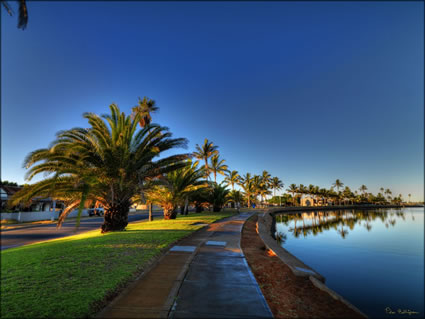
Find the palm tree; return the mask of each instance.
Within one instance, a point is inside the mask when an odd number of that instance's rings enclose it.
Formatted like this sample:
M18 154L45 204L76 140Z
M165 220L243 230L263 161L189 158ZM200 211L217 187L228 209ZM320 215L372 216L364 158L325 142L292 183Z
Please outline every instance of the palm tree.
M272 178L270 174L265 170L264 169L261 176L261 180L263 184L264 184L266 188L269 188L270 187Z
M298 189L296 184L291 184L290 186L289 184L289 188L285 191L291 192L289 193L292 193L293 199L293 203L295 207L295 193L297 193Z
M301 196L302 198L302 195L307 193L307 188L302 184L300 184L297 189L297 194L298 192Z
M192 163L191 161L187 161L185 167L169 172L161 178L151 182L151 187L145 192L148 200L159 205L163 208L164 215L164 219L175 219L177 214L177 206L180 205L187 207L189 196L193 193L201 189L208 187L208 185L202 178L204 174L203 170L197 168L198 162Z
M239 203L241 202L243 197L241 192L237 190L232 190L229 194L229 199L233 201L235 203L236 207L239 207Z
M338 178L333 185L332 183L332 186L337 188L337 192L339 193L339 188L344 186L344 185Z
M18 25L17 27L22 29L23 31L26 27L28 22L28 12L25 0L19 0L19 12ZM1 2L3 6L9 15L11 16L13 15L13 11L7 1L2 0Z
M262 186L264 187L260 187L258 191L258 192L261 197L263 203L265 201L263 200L267 197L266 196L271 194L270 189L269 191L266 187Z
M50 148L40 149L29 154L25 160L26 167L30 168L26 175L28 180L41 173L50 174L48 178L26 187L16 193L11 203L28 202L33 198L39 196L52 198L66 201L68 205L59 218L58 226L60 226L68 214L74 209L78 207L80 216L84 206L94 203L103 205L105 211L102 232L125 230L128 222L128 212L134 196L140 192L140 184L144 181L154 179L158 176L182 167L186 165L185 160L189 154L174 155L153 161L156 157L160 156L163 152L178 147L186 146L187 140L183 138L173 139L167 129L158 125L152 125L137 131L138 115L133 118L121 113L117 105L113 104L110 107L111 115L103 115L104 120L98 115L86 112L84 116L90 124L89 128L77 128L59 132L56 140L52 143Z
M138 105L132 108L133 115L134 117L137 113L139 116L139 124L142 128L148 125L152 122L151 112L152 113L156 112L159 108L156 106L156 102L154 100L150 99L145 96L142 100L139 96L139 98Z
M393 194L392 193L390 189L386 189L385 192L385 194L389 195L387 197L390 202L391 200L391 196L389 196Z
M275 197L275 191L278 190L278 191L284 187L284 185L282 181L277 177L273 177L271 180L271 184L270 185L273 190L273 197ZM280 201L280 207L281 205L281 196L279 197Z
M258 197L260 194L261 189L263 188L262 180L261 176L257 175L254 175L252 179L253 188L254 194L253 193L256 202L258 201Z
M208 139L205 139L204 143L201 148L197 143L196 145L196 149L197 151L193 153L194 157L200 160L204 160L205 162L205 178L208 179L210 171L209 169L208 160L211 156L218 154L218 146L214 146L212 142L208 141Z
M230 172L229 171L224 180L224 181L233 188L231 189L234 190L234 185L237 184L240 177L240 176L236 170L234 170Z
M384 192L384 188L382 187L381 186L380 190L383 195Z
M214 182L216 182L216 179L217 173L223 175L225 175L226 172L228 172L228 167L225 163L225 160L223 159L220 160L219 156L220 155L216 154L211 157L211 171L213 172L214 178Z
M367 189L368 189L365 185L361 185L359 189L364 195Z
M410 193L408 194L409 200L409 204L411 200L411 194Z
M156 106L156 102L154 100L150 99L145 96L143 99L138 98L138 105L132 108L132 115L134 118L137 114L139 117L139 124L141 128L145 127L151 124L152 120L151 113L158 111L159 108ZM153 221L152 210L152 203L146 201L149 207L149 221ZM141 190L143 193L144 185L139 185L141 186ZM144 194L141 192L141 199L144 198ZM145 202L143 199L141 202Z
M215 181L212 186L212 188L209 201L212 206L213 204L213 212L217 212L221 211L222 208L229 199L229 196L230 190L227 189L222 183L218 184Z
M249 208L251 205L251 198L255 192L253 180L250 173L247 173L241 178L239 184L241 187L247 199L247 204Z

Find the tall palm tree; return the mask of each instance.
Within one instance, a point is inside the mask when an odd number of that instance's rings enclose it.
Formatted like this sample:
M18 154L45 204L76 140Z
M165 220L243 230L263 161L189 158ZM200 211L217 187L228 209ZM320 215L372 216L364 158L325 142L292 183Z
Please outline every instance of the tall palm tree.
M141 128L145 127L151 124L152 120L151 114L159 110L154 100L150 99L145 96L143 99L138 98L138 105L132 108L132 115L134 118L137 114L139 118L139 124ZM145 201L148 205L149 209L149 221L153 221L152 210L152 203ZM141 200L144 196L143 191L145 187L141 184Z
M295 193L297 193L298 189L296 184L291 184L290 186L289 184L289 188L285 191L291 192L289 193L292 193L293 199L293 203L295 207Z
M255 190L253 180L250 173L246 173L240 180L240 184L239 184L243 191L245 196L246 196L248 208L249 207L251 206L251 199L254 194L255 194Z
M273 190L273 196L275 196L275 191L278 190L278 191L282 189L284 186L283 182L277 177L273 177L271 180L271 187Z
M210 172L210 168L208 164L208 159L212 156L218 154L218 146L214 146L213 142L208 141L208 139L204 139L204 144L200 147L197 143L196 146L196 150L193 154L194 157L200 160L204 160L205 162L205 175L206 179L208 179Z
M387 197L389 201L391 201L391 197L392 193L390 189L386 189L385 192L385 194L389 195Z
M367 189L368 189L365 185L361 185L359 189L364 195Z
M411 194L409 193L408 195L409 199L409 204L411 201Z
M339 188L344 186L344 185L338 178L333 185L332 183L332 186L337 188L337 192L339 193Z
M26 167L30 168L26 175L28 180L41 173L51 175L45 179L28 186L15 194L11 203L28 202L33 198L38 196L47 197L66 201L68 205L59 218L58 226L60 226L66 217L73 209L78 208L80 217L83 208L94 203L102 205L105 210L103 223L101 227L102 232L117 231L124 230L128 222L128 212L134 196L140 192L140 182L154 179L158 176L186 165L184 161L189 154L174 155L156 160L163 152L178 147L186 146L187 140L183 138L171 138L171 133L165 128L158 125L150 125L150 133L147 126L137 132L138 114L134 118L121 113L117 105L113 104L110 107L110 115L99 116L92 113L85 113L84 117L89 121L90 128L77 128L59 132L56 139L49 148L37 150L29 154L25 160Z
M220 159L218 154L216 154L211 157L211 164L210 168L213 173L214 177L214 182L216 182L216 178L217 174L225 175L228 171L228 167L225 163L224 165L225 161L224 159Z
M28 11L25 0L19 0L19 12L18 25L17 27L22 29L23 31L26 27L28 22ZM11 16L13 15L13 11L7 1L2 0L1 3L9 15Z
M263 200L267 197L266 196L271 194L271 191L265 187L263 186L259 188L258 193L261 197L263 203L265 201Z
M264 184L266 188L269 188L271 184L272 178L270 174L265 170L264 169L261 176L261 180L263 184Z
M237 184L240 177L240 176L236 170L234 170L230 172L229 171L224 180L224 181L233 188L231 189L234 190L234 185Z
M270 174L265 170L264 169L260 177L261 179L261 188L265 190L262 190L263 194L264 197L265 195L265 200L267 195L264 193L266 189L268 194L269 193L268 189L271 188L271 180L272 178Z
M254 175L252 179L253 186L254 192L254 197L258 202L258 197L260 194L261 190L263 187L262 179L261 176L257 175Z
M299 193L302 197L302 195L307 193L307 188L302 184L300 184L297 188L297 193Z
M159 108L156 106L156 102L154 100L150 99L145 96L142 100L139 96L139 98L138 105L132 108L133 115L134 117L137 113L139 116L139 123L140 127L144 127L150 124L152 121L151 113L157 112Z
M209 187L205 180L201 180L204 175L203 169L197 169L198 162L193 163L189 160L187 162L185 167L169 172L159 179L151 183L151 187L145 192L148 200L163 207L164 219L175 219L177 214L176 210L178 205L185 205L185 211L188 204L189 195L201 189Z

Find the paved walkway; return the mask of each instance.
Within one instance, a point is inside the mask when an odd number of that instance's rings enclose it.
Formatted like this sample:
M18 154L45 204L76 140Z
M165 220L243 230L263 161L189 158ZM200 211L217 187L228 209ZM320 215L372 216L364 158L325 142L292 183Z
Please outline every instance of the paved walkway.
M246 219L250 217L252 213L243 213L212 224L204 229L181 241L168 252L141 278L129 287L98 315L99 318L246 318L253 317L272 318L271 312L254 277L251 272L240 247L240 239L242 227Z

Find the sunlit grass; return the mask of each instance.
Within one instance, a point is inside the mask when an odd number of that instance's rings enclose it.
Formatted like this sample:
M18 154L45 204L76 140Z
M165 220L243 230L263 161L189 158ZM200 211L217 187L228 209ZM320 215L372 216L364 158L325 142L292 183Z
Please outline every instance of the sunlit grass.
M233 212L228 211L223 213L207 213L191 214L185 217L180 216L175 220L156 220L152 222L138 222L129 224L126 231L109 233L102 235L99 230L92 231L68 237L6 250L1 252L1 318L68 317L85 317L95 314L105 297L117 290L137 274L141 272L151 259L161 254L161 251L177 240L202 227L193 223L211 223L224 217L230 216Z

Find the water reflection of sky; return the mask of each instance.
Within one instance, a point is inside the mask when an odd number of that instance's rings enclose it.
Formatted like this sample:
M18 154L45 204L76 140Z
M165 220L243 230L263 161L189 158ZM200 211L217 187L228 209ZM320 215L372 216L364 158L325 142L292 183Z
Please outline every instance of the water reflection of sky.
M406 208L404 209L395 209L368 211L321 212L314 214L276 216L276 230L278 235L282 235L282 246L321 274L326 277L326 284L339 293L371 317L394 317L394 315L386 315L385 308L420 311L419 317L424 317L423 299L424 295L424 208Z

